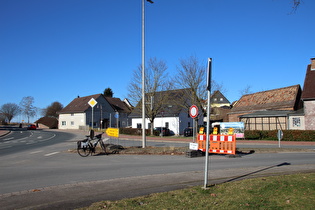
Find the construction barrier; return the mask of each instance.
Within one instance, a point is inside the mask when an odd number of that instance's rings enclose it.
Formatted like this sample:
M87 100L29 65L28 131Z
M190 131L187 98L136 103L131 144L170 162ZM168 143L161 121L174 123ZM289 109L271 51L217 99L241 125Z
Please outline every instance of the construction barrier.
M236 153L236 136L235 134L233 135L210 135L209 142L209 153L226 154L231 154L235 155ZM206 135L204 134L200 134L197 136L198 150L205 152L206 152Z

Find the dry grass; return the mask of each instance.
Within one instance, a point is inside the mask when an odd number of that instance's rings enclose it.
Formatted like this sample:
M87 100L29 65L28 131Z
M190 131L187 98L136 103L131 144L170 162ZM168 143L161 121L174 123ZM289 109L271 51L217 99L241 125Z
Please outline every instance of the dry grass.
M151 195L117 201L104 201L96 203L84 209L94 210L95 209L315 209L315 173L309 173L303 174L285 175L251 179L216 185L207 190L205 190L200 187L194 187L182 190L170 191L170 192L151 194Z

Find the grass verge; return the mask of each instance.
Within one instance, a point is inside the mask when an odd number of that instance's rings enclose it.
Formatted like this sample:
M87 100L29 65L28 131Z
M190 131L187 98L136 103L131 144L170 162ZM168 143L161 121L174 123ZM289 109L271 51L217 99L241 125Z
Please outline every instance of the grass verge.
M116 152L114 152L116 150L112 150L108 148L107 147L107 152L112 153L113 151L115 154L136 155L185 155L186 153L189 149L188 147L176 147L172 146L168 147L153 147L149 146L145 148L137 147L126 147L123 149ZM237 154L259 153L272 153L291 152L315 152L315 150L311 149L288 148L287 148L237 148ZM68 150L68 152L77 153L77 149L70 149L72 150ZM101 148L97 147L99 148L96 148L96 153L98 153L102 152Z
M151 195L116 201L104 201L95 203L88 207L82 209L94 210L95 209L315 209L315 173L284 175L250 179L239 181L221 184L209 187L206 191L200 187L194 187L181 190L152 194Z

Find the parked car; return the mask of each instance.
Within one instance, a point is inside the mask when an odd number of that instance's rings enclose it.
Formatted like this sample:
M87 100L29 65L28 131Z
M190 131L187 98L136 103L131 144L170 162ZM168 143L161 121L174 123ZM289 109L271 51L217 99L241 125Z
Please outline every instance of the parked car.
M164 127L155 127L154 130L154 134L157 136L166 136L170 135L170 130L168 128Z
M37 125L31 124L26 128L29 130L36 130L37 129L36 126Z
M185 137L192 136L193 136L193 128L191 127L187 127L189 128L185 128L184 131L184 135Z

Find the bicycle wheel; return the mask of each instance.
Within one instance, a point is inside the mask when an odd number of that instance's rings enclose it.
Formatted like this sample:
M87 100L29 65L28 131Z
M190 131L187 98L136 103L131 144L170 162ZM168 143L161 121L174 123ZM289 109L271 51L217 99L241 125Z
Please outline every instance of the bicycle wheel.
M89 153L90 155L92 151L88 141L78 141L77 144L77 151L80 156L85 157L89 155Z
M103 150L106 156L107 154L108 156L107 150L106 152L106 147L103 141L101 139L100 142L101 147Z

